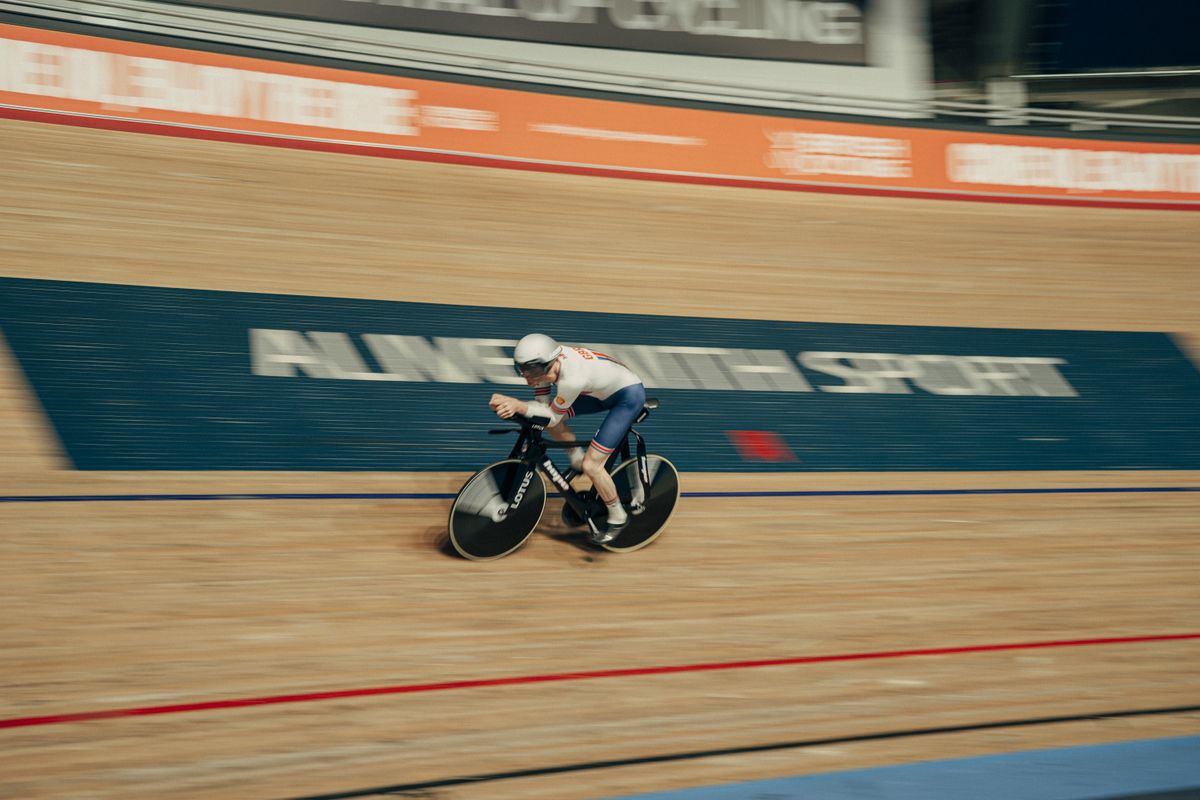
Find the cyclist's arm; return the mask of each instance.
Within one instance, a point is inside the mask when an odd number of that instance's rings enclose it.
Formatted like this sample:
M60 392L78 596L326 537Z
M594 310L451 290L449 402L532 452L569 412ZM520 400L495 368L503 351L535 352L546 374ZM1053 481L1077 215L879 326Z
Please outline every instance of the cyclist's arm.
M525 401L497 393L492 395L489 405L498 416L506 419L515 415L548 419L547 427L552 427L557 425L570 414L556 414L547 403L536 401Z
M581 392L582 386L577 386L567 381L560 381L557 387L557 392L554 397L548 404L540 401L535 401L527 404L526 416L542 416L551 418L548 427L552 428L558 425L565 419L574 415L571 407Z

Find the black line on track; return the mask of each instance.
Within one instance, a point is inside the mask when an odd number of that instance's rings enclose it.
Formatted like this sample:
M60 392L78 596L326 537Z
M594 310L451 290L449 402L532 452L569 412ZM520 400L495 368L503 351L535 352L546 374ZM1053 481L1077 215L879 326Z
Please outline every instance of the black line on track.
M324 794L295 797L289 800L344 800L374 796L397 795L428 796L423 794L434 789L504 780L614 768L748 754L800 748L998 729L1146 716L1200 712L1200 705L1191 705L1019 719L901 730L695 751L560 765L503 772L463 776Z

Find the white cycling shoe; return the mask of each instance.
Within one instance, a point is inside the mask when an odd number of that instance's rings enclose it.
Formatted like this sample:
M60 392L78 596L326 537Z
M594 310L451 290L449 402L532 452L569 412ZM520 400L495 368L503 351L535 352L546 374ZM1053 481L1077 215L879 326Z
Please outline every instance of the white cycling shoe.
M645 509L645 490L640 480L636 480L631 488L631 493L630 512L635 515L641 514Z
M593 529L589 537L590 541L594 544L601 545L612 541L629 525L629 518L627 517L623 521L616 523L609 522L604 530Z

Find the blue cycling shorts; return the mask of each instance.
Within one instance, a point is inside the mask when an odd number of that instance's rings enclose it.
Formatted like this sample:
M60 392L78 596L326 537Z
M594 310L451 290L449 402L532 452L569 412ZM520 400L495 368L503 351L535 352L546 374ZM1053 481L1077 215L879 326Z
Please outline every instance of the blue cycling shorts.
M602 411L609 411L593 439L591 445L606 455L613 452L619 445L644 407L646 397L644 385L639 383L622 388L603 401L589 396L579 396L572 405L570 410L576 415L598 413Z

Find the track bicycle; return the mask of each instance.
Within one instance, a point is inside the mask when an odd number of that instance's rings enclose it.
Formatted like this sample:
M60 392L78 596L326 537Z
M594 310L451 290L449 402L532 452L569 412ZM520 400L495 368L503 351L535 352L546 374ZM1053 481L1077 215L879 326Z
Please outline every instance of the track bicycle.
M549 450L587 446L576 441L559 441L542 437L549 418L517 416L511 419L518 427L488 430L491 435L518 433L518 438L507 457L476 472L460 489L451 507L448 524L449 537L454 549L466 559L483 561L501 558L521 548L540 522L546 505L546 489L539 473L558 489L564 500L561 519L568 528L583 528L597 535L607 531L607 511L595 488L578 491L570 483L577 474L573 470L561 471L549 455ZM678 473L674 465L662 455L647 453L645 440L636 428L659 403L650 398L624 438L605 464L630 519L626 527L613 539L599 546L611 552L630 552L647 546L661 534L673 513L679 497ZM630 437L636 439L636 457L631 456Z

